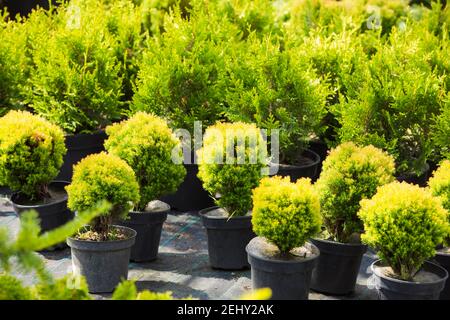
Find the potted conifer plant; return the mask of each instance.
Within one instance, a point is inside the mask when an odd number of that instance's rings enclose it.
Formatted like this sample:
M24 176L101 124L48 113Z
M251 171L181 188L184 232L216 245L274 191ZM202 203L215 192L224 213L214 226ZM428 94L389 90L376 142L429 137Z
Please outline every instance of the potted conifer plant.
M428 180L428 185L433 195L441 198L444 207L449 213L450 211L450 160L446 160L441 163L438 169L434 172L432 177ZM437 250L435 258L436 261L450 273L450 235L445 240L445 241L442 247ZM448 278L446 284L439 298L442 300L450 300L450 281ZM450 212L448 217L450 218Z
M164 120L156 116L142 112L138 112L129 119L108 127L106 131L109 137L105 142L105 146L109 153L118 156L127 162L134 171L140 188L140 201L136 203L128 218L120 223L137 231L136 241L131 252L131 261L151 261L156 259L161 235L162 227L170 208L168 204L158 200L161 196L174 192L183 180L186 171L181 162L173 163L181 158L180 142L175 136ZM172 159L172 152L179 147L179 159Z
M395 168L393 158L383 151L372 146L359 147L349 141L332 150L323 164L323 170L316 184L320 196L321 208L325 229L321 236L310 241L319 248L321 254L317 266L313 273L311 286L313 290L325 293L338 295L349 294L354 290L363 255L368 247L360 242L360 235L363 231L363 225L357 214L360 208L359 202L365 198L370 198L375 194L378 187L393 181Z
M404 182L392 182L392 183L379 187L377 193L370 199L361 200L361 208L358 214L363 221L365 232L362 236L362 241L376 249L380 259L374 262L371 267L379 297L384 300L423 300L438 299L448 277L447 271L439 265L426 261L434 256L437 247L449 233L450 227L448 220L448 212L443 208L440 200L432 196L429 190Z
M276 177L262 179L260 186L253 190L253 215L252 219L253 229L258 236L249 242L246 248L248 255L248 260L251 266L251 276L254 289L268 287L272 289L272 299L308 299L311 276L320 254L316 246L306 241L320 231L322 220L320 214L320 204L318 194L311 184L310 180L303 178L291 183L288 177Z
M128 264L132 247L135 241L136 231L127 227L112 225L113 221L127 216L129 211L139 200L139 187L132 169L125 161L116 156L103 153L91 155L85 158L74 167L74 174L72 182L66 189L69 197L68 205L72 210L79 212L92 209L98 201L106 200L113 206L107 212L92 220L89 226L83 227L76 235L66 240L71 249L73 272L78 275L83 275L86 279L91 293L111 292L121 280L127 279L128 271Z
M68 150L58 178L70 181L73 173L73 165L88 155L104 151L103 145L106 135L103 129L113 122L122 119L122 78L120 74L121 67L113 49L114 40L104 32L83 21L73 27L70 22L65 20L72 15L63 6L56 14L48 15L44 12L35 12L36 18L30 21L30 39L33 64L30 74L28 95L29 107L37 114L60 126L66 134L66 146ZM34 35L36 29L45 30L39 37Z
M258 185L263 173L266 160L264 151L266 147L259 129L254 124L236 123L218 123L207 128L205 134L203 147L198 151L199 159L199 178L203 182L203 186L215 199L217 206L201 210L200 215L207 231L209 260L212 267L222 269L241 269L249 266L246 258L245 247L254 236L251 225L251 211L252 207L251 190Z
M74 217L67 207L67 194L64 189L68 183L63 181L54 181L63 162L63 157L66 152L63 131L57 126L40 117L24 111L11 111L0 119L0 185L5 185L16 192L10 197L16 214L32 209L38 212L42 231L47 231L64 224Z

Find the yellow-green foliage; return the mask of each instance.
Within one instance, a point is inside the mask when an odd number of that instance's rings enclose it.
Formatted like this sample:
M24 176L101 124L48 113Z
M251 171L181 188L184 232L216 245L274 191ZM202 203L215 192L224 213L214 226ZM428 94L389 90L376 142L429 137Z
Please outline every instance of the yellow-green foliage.
M434 172L432 177L429 179L428 184L434 196L438 196L441 198L444 208L450 212L450 160L444 160L440 165L438 169Z
M207 128L204 136L203 147L198 151L199 161L199 171L198 176L203 183L203 187L214 197L220 193L220 197L215 201L217 205L226 209L230 215L245 215L252 207L251 195L252 189L256 187L261 179L263 166L266 165L266 145L259 129L254 124L238 123L218 123Z
M32 199L39 199L48 196L46 189L47 184L56 177L63 162L63 157L66 152L64 141L64 133L60 128L39 117L27 112L19 111L11 111L0 119L0 185L8 185L11 189L20 191Z
M140 112L127 120L107 127L106 131L109 136L108 140L105 142L105 146L109 153L118 156L127 162L135 172L137 180L140 186L140 201L137 207L140 211L146 208L147 203L158 198L163 195L174 192L182 181L186 173L184 165L172 163L172 150L180 145L180 141L175 137L172 131L164 120L156 116Z
M174 300L173 295L172 297L172 292L158 293L153 292L146 290L139 292L136 287L135 282L131 280L127 281L124 281L119 284L114 291L112 296L112 300Z
M62 278L58 279L51 283L40 283L33 287L33 291L36 299L41 300L92 300L89 294L87 282L82 276L69 275Z
M291 249L302 246L309 238L319 232L322 222L320 214L320 206L319 197L309 179L300 179L295 183L291 183L289 177L283 178L276 176L269 178L265 178L261 180L260 186L253 190L253 212L252 219L253 229L257 235L264 237L277 246L284 253L289 252Z
M13 276L6 274L0 274L0 300L32 300L33 296L29 288L23 286L22 282L18 279Z
M334 240L341 242L348 242L357 234L362 232L362 223L356 214L360 208L359 201L365 198L370 198L376 193L377 187L393 181L395 168L393 157L379 149L372 146L359 147L350 142L343 144L332 150L324 162L322 171L316 185L320 196L321 207L321 211L328 233L332 236Z
M389 265L400 279L411 280L426 260L434 256L436 246L440 244L449 231L448 213L442 206L441 202L436 198L429 191L418 186L405 183L394 182L379 188L374 197L370 200L366 199L361 201L361 209L358 214L363 221L365 232L362 236L363 241L377 250L381 259Z
M91 155L80 161L74 168L74 172L72 182L66 189L68 193L68 207L74 211L83 211L91 209L101 200L107 200L113 207L102 216L93 220L93 229L98 232L104 235L108 232L108 225L115 219L125 218L128 214L129 210L139 201L139 186L132 168L123 160L116 156L102 152L102 153Z

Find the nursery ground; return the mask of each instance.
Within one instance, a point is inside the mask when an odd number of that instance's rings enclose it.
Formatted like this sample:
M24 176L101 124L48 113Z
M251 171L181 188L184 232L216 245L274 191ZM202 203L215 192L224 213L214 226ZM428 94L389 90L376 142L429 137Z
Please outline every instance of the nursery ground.
M129 279L135 279L139 289L147 289L158 292L172 291L175 297L185 297L190 296L200 299L235 299L245 292L251 289L250 270L232 272L215 270L209 267L206 239L206 233L196 212L182 213L173 212L169 215L164 227L161 240L160 253L157 261L149 263L130 263ZM344 297L333 297L311 292L310 299L376 299L376 292L368 288L367 281L370 277L369 265L374 259L373 253L369 252L364 256L358 279L356 290L352 295ZM62 276L71 271L70 249L40 254L45 260L49 270L56 276ZM0 227L7 227L13 236L17 231L19 226L19 219L12 211L11 207L0 198ZM17 274L26 283L33 283L35 280L33 276ZM111 295L94 295L98 299L105 299Z

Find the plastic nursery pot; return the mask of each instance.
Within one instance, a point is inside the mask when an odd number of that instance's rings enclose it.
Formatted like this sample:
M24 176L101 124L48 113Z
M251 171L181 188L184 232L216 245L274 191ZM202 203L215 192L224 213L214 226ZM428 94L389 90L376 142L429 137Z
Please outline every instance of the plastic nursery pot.
M320 255L317 265L312 274L311 289L323 293L337 295L345 295L354 291L361 263L362 258L367 249L367 245L360 244L341 243L327 240L315 239L310 240L320 251Z
M123 280L126 280L128 276L128 265L130 257L131 249L135 242L136 232L132 229L121 226L111 226L123 231L128 236L125 240L103 241L80 240L73 238L68 238L67 243L71 249L73 273L77 275L85 276L90 293L107 293L112 292L117 285Z
M177 191L173 194L161 198L161 200L169 204L172 208L182 212L192 211L196 211L213 206L214 202L207 191L204 190L201 182L197 176L198 172L198 164L185 164L186 174L184 181L180 185Z
M442 250L437 250L435 258L434 256L434 261L435 261L441 266L449 273L450 273L450 253L447 253ZM444 288L440 294L440 300L450 300L450 280L448 277L444 287Z
M12 193L11 189L7 187L4 186L0 186L0 196L10 196Z
M129 213L128 219L120 222L119 225L134 229L137 233L135 243L131 250L130 260L137 262L152 261L157 259L158 252L163 224L167 218L167 215L170 211L170 206L167 205L167 209L150 212L137 212L133 211Z
M62 167L61 166L60 172L57 178L58 180L71 181L73 173L73 166L88 155L95 154L104 151L104 142L107 137L106 133L103 131L99 131L94 133L86 134L67 135L65 138L65 143L67 150Z
M293 165L279 164L278 172L274 175L282 176L284 177L286 176L290 176L292 183L301 178L310 178L313 180L317 179L319 173L320 157L317 153L311 150L305 150L302 155L306 163L302 165Z
M371 268L375 281L375 285L378 292L378 295L381 300L435 300L439 299L440 294L443 289L449 273L443 268L436 264L426 261L418 274L422 274L422 279L416 282L397 279L387 276L381 268L385 266L380 259L372 263Z
M73 218L74 214L68 209L67 205L68 197L64 188L70 183L63 181L55 181L49 184L49 190L53 197L51 200L46 203L32 203L22 194L20 192L12 194L11 199L14 211L19 215L24 212L30 210L35 210L38 214L40 225L42 232L49 231L65 224ZM66 246L64 243L55 246L55 248L61 248Z
M243 216L238 216L230 218L216 213L219 207L213 207L204 209L199 212L207 232L208 251L210 264L213 268L228 270L239 270L249 267L245 247L255 235L252 230L251 215Z
M279 255L273 255L269 253L271 244L269 244L265 238L257 237L250 241L246 248L248 256L248 260L251 266L251 276L253 289L265 288L268 287L272 289L272 300L307 300L309 295L310 283L313 269L315 268L320 253L317 247L311 243L306 243L305 247L310 251L310 255L306 257L289 254L289 256L283 257Z
M321 140L311 140L309 143L309 150L310 150L318 154L320 158L320 160L317 171L316 176L314 180L315 180L319 177L320 173L322 170L322 165L324 161L328 155L329 150L327 144Z

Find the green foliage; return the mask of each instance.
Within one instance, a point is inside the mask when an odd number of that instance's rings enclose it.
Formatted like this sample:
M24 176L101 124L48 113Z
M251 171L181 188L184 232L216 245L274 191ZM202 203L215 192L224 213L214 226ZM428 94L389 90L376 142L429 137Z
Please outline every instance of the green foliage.
M433 173L432 177L428 180L428 185L431 190L433 195L441 198L444 208L450 212L450 160L444 160L440 165L438 169Z
M370 62L366 82L362 83L357 95L351 97L347 96L340 107L339 120L342 126L339 130L340 141L353 141L357 143L366 145L371 144L387 151L396 158L397 174L408 174L413 173L419 175L423 172L433 147L431 130L434 125L435 118L443 107L445 96L443 77L438 75L431 67L426 52L429 48L429 43L418 40L414 41L412 37L415 33L415 29L408 29L407 32L393 31L390 37L390 43L381 46Z
M110 52L111 50L120 66L118 76L123 79L121 100L125 103L123 114L127 109L127 105L132 98L135 79L139 70L138 63L142 58L142 54L148 34L143 24L143 13L141 7L128 0L76 0L69 3L61 14L64 18L66 24L78 24L82 30L86 30L91 33L96 32L100 34L104 34L108 37Z
M291 183L289 177L283 178L277 176L270 178L265 178L261 180L260 186L253 190L253 212L252 219L253 229L257 235L264 237L278 247L281 252L286 253L294 248L302 246L308 239L316 234L320 229L322 222L320 214L320 206L319 197L316 191L311 184L310 179L300 179L295 183Z
M23 111L11 111L0 119L0 184L9 186L13 190L19 190L31 199L40 199L49 197L47 186L57 175L62 164L66 150L63 131L58 127L50 123L42 118Z
M0 12L0 86L0 118L10 110L15 109L22 109L24 106L24 86L25 88L28 72L28 60L26 54L26 33L23 31L24 27L19 24L11 22L3 22L1 11Z
M304 149L311 135L319 131L321 120L326 113L325 105L329 91L327 87L307 64L307 60L301 56L296 48L281 49L279 44L274 43L269 36L261 40L254 36L250 36L248 40L235 49L235 53L227 59L227 71L229 75L229 83L227 87L226 99L227 103L226 116L232 121L255 122L258 127L268 129L280 129L280 141L281 161L293 164Z
M257 186L262 176L263 167L267 164L267 152L265 142L258 128L254 124L238 123L219 123L206 129L203 141L203 147L197 153L199 160L199 171L198 176L202 182L205 189L214 197L220 195L215 201L217 205L227 210L230 216L242 216L247 214L252 207L251 190Z
M29 288L24 287L21 281L13 276L6 274L0 274L0 300L32 300L33 296Z
M138 292L136 287L134 281L122 281L116 288L112 296L112 300L174 300L171 292L157 293L146 290Z
M119 75L121 68L114 51L114 38L109 34L92 27L101 17L88 24L82 24L76 12L61 10L60 14L51 16L52 22L48 26L45 19L36 19L36 23L30 25L30 33L39 30L45 30L42 35L30 43L33 65L30 81L29 102L34 111L62 127L66 132L71 133L91 132L103 127L121 116L121 99L122 80ZM73 15L67 19L66 15Z
M56 280L52 283L40 283L34 286L33 290L35 293L35 299L42 300L91 300L88 289L87 282L82 276L69 275L62 278Z
M71 184L66 187L68 195L68 206L71 210L79 212L92 209L98 201L105 200L112 204L111 209L93 220L92 225L93 231L98 232L103 240L108 238L109 228L113 220L126 218L130 209L139 201L139 186L136 180L135 174L130 166L123 160L116 156L102 152L102 153L91 155L81 160L78 164L74 166L74 172Z
M231 51L232 45L238 37L237 27L229 23L226 19L208 10L209 6L198 6L191 13L189 20L184 20L179 11L175 11L172 15L168 16L165 22L165 32L160 36L156 36L148 43L148 49L144 54L138 79L136 93L133 99L132 111L145 111L166 118L172 127L187 129L192 131L195 120L202 121L205 126L211 125L222 117L225 86L225 70L224 65L225 55Z
M450 136L450 100L444 105L443 105L440 113L437 117L436 122L433 128L433 140L435 147L435 153L439 155L443 158L450 158L450 142L449 144Z
M393 158L384 152L372 146L358 147L354 144L350 142L341 145L331 151L323 164L323 168L319 179L316 184L317 190L319 193L321 205L321 213L328 232L335 241L342 242L351 242L357 240L360 234L363 230L363 226L357 214L360 208L360 200L370 198L376 193L378 187L393 181L395 168Z
M0 266L3 272L0 276L0 299L15 300L44 299L49 300L59 299L64 300L71 299L76 300L89 298L85 280L81 278L69 276L55 280L48 270L45 267L45 263L35 251L39 251L62 242L68 237L77 232L77 230L94 218L110 210L111 206L105 202L100 202L90 210L83 212L79 212L76 217L65 225L51 231L46 232L42 234L38 219L38 214L34 211L26 212L21 215L21 225L17 237L13 240L10 236L9 231L6 227L0 228ZM34 286L28 288L23 286L19 280L10 274L12 269L25 273L35 272L38 277L38 283Z
M179 148L181 154L180 142L175 136L165 121L158 117L148 114L142 112L138 112L128 120L107 127L106 131L109 137L105 143L105 146L109 153L118 156L127 162L135 172L140 188L140 201L136 206L138 210L143 211L148 203L161 197L162 196L176 191L179 184L183 181L186 171L182 164L175 164L172 160L172 152L175 148Z
M369 200L362 200L359 215L363 221L365 232L362 236L363 241L377 250L381 259L391 267L396 276L403 280L412 280L425 261L434 256L436 246L442 243L443 239L450 232L450 226L448 220L448 213L442 206L441 202L432 196L431 192L418 186L405 183L393 182L379 188L374 197Z

